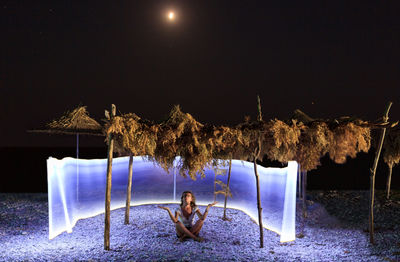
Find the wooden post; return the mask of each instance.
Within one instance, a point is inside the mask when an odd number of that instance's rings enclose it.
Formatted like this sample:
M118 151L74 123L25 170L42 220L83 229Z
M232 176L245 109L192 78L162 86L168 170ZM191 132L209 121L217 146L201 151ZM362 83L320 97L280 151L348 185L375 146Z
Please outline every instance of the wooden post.
M382 131L380 138L379 145L376 152L373 167L370 171L370 196L369 217L369 223L370 243L374 244L374 208L375 186L375 176L378 163L382 147L383 144L386 131L386 128L383 128ZM389 102L386 108L383 118L384 122L388 122L388 114L392 104L392 102Z
M126 205L125 216L125 220L124 224L127 225L129 224L129 215L130 207L131 195L132 177L132 173L133 157L132 153L130 153L129 158L129 167L128 184L127 188Z
M304 218L308 217L307 216L307 212L306 197L306 193L307 175L307 171L302 171L302 204L302 213Z
M217 168L215 168L214 171L215 176L214 179L214 203L216 200L216 182L217 172Z
M258 158L261 151L261 135L262 134L258 133L258 144L255 149L253 156L254 156L254 170L256 178L257 196L258 217L259 222L260 236L260 248L263 248L263 231L262 214L262 210L260 196L259 176L257 170L257 162L256 164L257 158ZM258 115L257 119L260 123L262 120L262 118L261 105L259 96L257 96L257 103Z
M79 162L79 133L77 133L76 136L76 160L77 158L76 165L77 163L76 168L77 183L76 188L76 199L79 204Z
M254 170L256 178L257 194L257 199L258 215L260 234L260 248L263 248L263 231L262 214L262 210L260 196L259 175L258 177L257 167L256 158L254 158Z
M260 98L257 94L257 99L258 115L257 120L260 121L262 121L262 116L261 105Z
M176 199L176 172L175 159L174 161L174 177L173 181L174 185L173 194L173 200L175 203Z
M300 200L302 197L302 193L301 188L302 190L301 177L302 176L300 164L298 164L298 171L297 169L298 175L298 196Z
M227 185L225 193L224 210L223 220L227 220L229 221L232 219L227 218L226 215L226 209L228 194L230 179L231 174L231 170L232 158L230 158L229 165L229 169L228 176Z
M105 219L104 240L104 249L106 250L110 250L110 207L111 193L112 171L112 167L113 149L114 139L112 135L113 134L109 134L108 139L108 149L107 170L107 182L106 186L105 205ZM110 120L111 122L113 118L116 114L116 108L114 104L112 104L111 109L111 113Z
M76 154L78 160L79 158L79 133L77 133L76 136Z
M386 190L387 195L386 198L389 199L390 197L390 193L391 181L392 171L393 165L391 164L390 163L388 167L389 169L389 173L387 181Z

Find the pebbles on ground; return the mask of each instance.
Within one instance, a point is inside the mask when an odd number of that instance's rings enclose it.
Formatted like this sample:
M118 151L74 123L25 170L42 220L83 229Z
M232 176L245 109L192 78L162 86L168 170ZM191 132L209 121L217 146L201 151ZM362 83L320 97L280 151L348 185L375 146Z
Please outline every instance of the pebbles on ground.
M308 209L308 218L304 221L301 215L301 202L297 204L296 227L297 238L294 242L280 243L278 234L264 229L264 248L259 248L259 227L243 212L228 209L227 214L233 221L222 221L223 208L212 207L200 234L206 240L201 243L190 240L179 242L175 234L175 229L166 211L161 210L155 205L146 205L130 208L130 225L124 225L124 209L111 211L111 222L110 237L111 251L103 250L104 214L78 221L72 233L63 233L52 240L48 240L48 207L46 194L0 194L0 261L214 261L400 261L400 226L398 222L400 215L400 192L395 192L391 201L386 201L377 194L376 226L375 245L369 245L369 233L365 231L368 221L368 191L315 191L309 192ZM169 204L171 209L177 205ZM202 211L206 207L199 207Z

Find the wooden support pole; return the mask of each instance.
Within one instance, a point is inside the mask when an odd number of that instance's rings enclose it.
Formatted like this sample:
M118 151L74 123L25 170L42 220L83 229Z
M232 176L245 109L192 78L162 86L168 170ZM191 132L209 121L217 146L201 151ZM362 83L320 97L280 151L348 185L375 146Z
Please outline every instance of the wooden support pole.
M214 203L216 200L216 184L217 170L217 166L214 170Z
M256 158L254 158L254 170L256 178L257 196L258 217L259 222L260 238L260 248L263 248L264 243L263 238L263 231L262 214L262 210L260 197L260 193L259 176L257 171L257 167Z
M301 188L302 190L301 177L302 176L300 164L298 164L298 171L297 169L298 177L298 198L301 199L302 197L302 193Z
M304 218L307 218L307 209L306 198L306 194L307 176L307 171L303 171L301 172L302 174L302 213Z
M263 232L262 213L262 209L260 196L260 192L259 177L257 169L257 165L256 161L260 154L261 150L262 143L261 142L261 135L262 134L258 133L258 141L257 145L253 154L254 160L254 170L256 179L257 195L258 218L259 222L260 236L260 248L263 248L264 244ZM257 119L259 122L263 122L262 117L261 104L259 96L257 94L257 103L258 115Z
M258 121L262 121L262 114L261 105L260 98L257 94L257 103L258 115L257 119Z
M79 133L77 133L76 136L76 160L77 158L76 165L76 175L77 179L76 190L76 200L79 204Z
M174 169L173 167L174 171L174 177L173 181L174 185L173 194L173 200L175 203L176 199L176 167L174 163ZM175 160L174 161L175 163Z
M133 157L132 153L130 153L129 158L129 170L127 190L126 201L125 217L125 221L124 224L127 225L129 224L129 216L130 206L131 196L132 178L132 171L133 161Z
M104 249L106 250L110 250L110 209L111 193L112 171L113 148L114 140L112 134L109 134L108 139L108 149L107 170L107 182L106 186L105 203L105 218L104 239ZM111 111L110 122L116 114L116 108L114 104L112 104L111 109Z
M223 220L230 220L228 221L232 220L228 218L226 216L226 209L228 194L230 180L231 174L231 172L232 158L230 158L229 165L228 177L226 189L225 193L224 210Z
M370 196L369 217L369 223L370 243L374 245L374 209L375 187L375 179L376 171L381 151L383 144L386 131L386 128L383 128L381 134L378 147L375 156L373 167L370 171ZM384 114L383 119L384 122L388 122L388 114L392 104L392 102L389 102L387 106Z
M387 193L386 198L389 199L390 197L390 190L391 184L392 170L393 166L391 163L388 167L389 171L389 174L387 179L386 190L386 195Z

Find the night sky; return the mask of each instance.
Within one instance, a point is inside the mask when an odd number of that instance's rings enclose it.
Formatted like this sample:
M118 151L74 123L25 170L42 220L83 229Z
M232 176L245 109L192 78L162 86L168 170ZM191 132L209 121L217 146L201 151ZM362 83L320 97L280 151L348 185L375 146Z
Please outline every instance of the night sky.
M301 1L203 1L101 1L20 1L12 0L0 2L0 136L0 146L74 146L74 138L31 134L25 130L39 127L81 104L86 105L91 116L100 120L113 102L121 113L133 112L144 118L159 121L166 117L173 105L180 104L184 112L191 113L199 122L218 124L238 124L247 114L256 119L256 95L260 95L265 119L277 118L288 119L295 108L299 108L313 117L322 118L333 118L345 115L357 116L365 120L374 120L381 117L388 101L394 101L389 117L392 121L400 119L400 1L312 1L306 4ZM176 12L176 18L172 23L166 19L169 10ZM103 146L101 138L96 145Z

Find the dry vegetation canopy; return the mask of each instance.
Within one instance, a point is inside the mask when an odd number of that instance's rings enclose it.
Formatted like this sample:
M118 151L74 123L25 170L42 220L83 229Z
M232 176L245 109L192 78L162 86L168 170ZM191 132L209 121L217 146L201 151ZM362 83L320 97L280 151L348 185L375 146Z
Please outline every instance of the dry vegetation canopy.
M285 122L275 119L265 124L264 128L263 147L260 155L267 155L268 159L278 161L282 163L287 163L287 162L295 159L297 147L298 145L302 127L303 129L303 124L299 123L295 120L292 120L290 124L286 124Z
M157 146L154 157L154 160L162 166L167 171L172 167L175 156L181 156L181 161L179 164L179 172L182 176L186 176L186 172L194 181L198 172L204 177L204 169L206 165L210 164L213 158L211 150L208 150L202 134L202 129L204 125L196 121L190 114L182 112L179 106L175 106L171 111L167 120L160 124L160 130L158 137Z
M302 171L309 171L317 168L320 164L320 160L328 151L333 139L333 134L326 123L322 122L314 122L307 126L301 126L301 133L299 141L297 148L295 159L300 165Z
M48 127L53 129L70 130L101 130L102 128L100 124L94 119L90 118L85 106L80 106L75 109L71 112L66 112L59 120L54 120L47 124Z
M384 148L383 158L385 163L391 168L395 165L399 164L400 160L400 130L398 127L397 129L393 129L389 130L385 138L384 144L383 148Z
M237 136L236 138L237 140L236 146L233 149L232 155L234 159L247 160L253 161L257 154L256 150L259 148L258 141L260 138L262 143L261 131L262 127L262 122L250 122L249 120L245 120L245 122L240 124L236 126ZM258 156L260 159L262 157Z
M364 152L368 152L370 148L371 144L371 136L369 127L365 127L359 126L351 122L346 122L348 123L340 124L332 129L333 135L332 143L329 148L329 153L330 157L335 163L342 164L346 162L347 155L351 157L351 158L355 158L357 153L362 151Z
M204 129L205 140L207 144L208 149L212 151L212 154L215 159L220 159L227 160L231 158L235 155L235 149L241 140L241 133L239 130L225 126L215 127L217 126L206 126Z
M121 155L146 156L168 172L174 165L174 161L178 155L182 159L178 164L179 172L183 177L188 175L194 180L199 173L203 178L205 168L215 165L214 159L220 159L225 160L236 159L253 161L256 157L261 161L265 156L270 160L285 163L294 159L300 164L303 171L309 171L317 168L320 164L320 159L328 152L330 158L337 163L345 163L347 156L354 158L358 152L368 152L371 145L371 137L370 128L382 123L373 124L349 117L344 117L334 121L313 119L298 110L296 119L292 119L286 122L276 119L268 121L252 121L248 118L242 123L232 127L224 126L203 125L187 113L182 112L179 106L175 106L171 111L168 118L163 122L156 124L131 113L115 116L111 120L108 113L103 130L104 135L114 135L115 151ZM102 130L101 125L89 117L86 108L81 106L57 120L47 124L52 130L63 129L80 130L85 129ZM400 158L400 133L399 129L390 128L384 146L384 160L389 165L399 164Z
M179 106L175 106L170 113L169 118L165 121L159 124L155 124L142 120L136 114L127 114L115 117L106 124L106 134L113 134L115 139L116 151L121 154L146 155L149 159L154 161L167 171L173 167L173 163L176 157L180 155L179 171L181 175L186 176L187 173L192 179L196 179L196 175L199 173L204 176L204 168L212 163L214 150L214 144L211 138L203 132L204 125L196 121L190 114L182 112Z
M111 121L106 124L106 131L107 135L111 133L114 135L115 141L115 151L122 155L132 154L134 156L144 155L149 156L153 156L156 148L158 126L147 123L135 114L129 113L119 116L113 117Z

